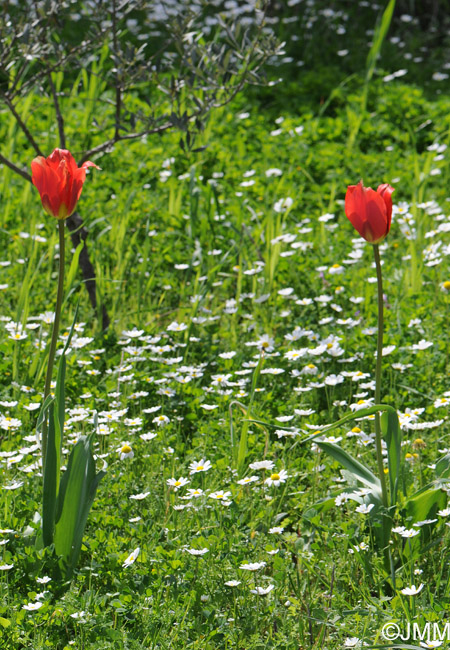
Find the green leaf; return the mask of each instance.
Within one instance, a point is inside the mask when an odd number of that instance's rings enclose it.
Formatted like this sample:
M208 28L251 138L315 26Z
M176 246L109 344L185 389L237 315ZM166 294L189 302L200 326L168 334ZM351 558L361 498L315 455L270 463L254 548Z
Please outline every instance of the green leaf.
M385 571L389 571L389 567L390 563L389 558L389 543L391 536L391 532L393 525L393 516L395 513L395 506L388 509L384 508L381 501L370 511L369 516L373 527L373 531L376 544L379 549L384 552Z
M54 397L52 395L48 395L41 408L37 420L36 427L36 431L37 443L40 444L40 435L42 431L43 424L46 417L46 414L50 405L50 403L54 401Z
M61 433L64 427L65 413L65 383L66 361L66 355L63 353L59 362L55 392L56 417L57 415L60 431ZM60 437L60 444L62 444L61 435Z
M56 431L57 426L59 430L59 423L55 426L57 422L58 418L55 414L55 403L53 399L49 404L48 411L48 435L43 477L42 529L43 539L44 546L48 546L52 543L53 539L59 475L60 466L58 461L60 449L58 435Z
M439 459L436 464L435 471L437 477L444 478L450 478L450 453L449 453Z
M67 275L66 282L66 292L68 293L72 285L74 279L79 267L78 262L81 252L84 246L84 241L82 240L78 245L74 253L73 254L69 270Z
M378 57L390 26L396 2L396 0L390 0L384 11L380 22L376 28L371 47L368 54L366 64L366 84L370 81L373 75Z
M386 411L382 413L380 420L381 428L387 446L390 489L391 505L395 507L397 500L397 494L400 477L401 461L401 444L402 434L397 413L394 411Z
M328 496L323 498L316 502L311 506L302 514L302 518L310 521L319 514L324 513L335 507L335 500L338 495L343 493L342 490L338 492L335 492L332 496Z
M429 519L433 519L438 509L444 508L447 502L447 495L443 488L446 483L436 482L436 484L429 484L414 494L405 504L405 511L406 517L410 518L413 523ZM405 540L405 545L403 549L403 554L406 559L412 559L418 554L425 543L430 540L430 532L431 526L424 526L421 530L420 536Z
M61 567L65 572L68 578L71 574L76 564L80 553L83 535L88 515L93 502L98 485L106 472L95 473L95 463L92 453L92 443L93 435L89 436L81 436L72 450L69 459L67 468L61 480L60 491L58 498L54 539L56 553L61 557Z
M413 522L422 521L426 519L433 518L438 509L444 508L447 502L447 494L444 487L448 482L439 482L435 484L429 484L417 492L407 501L405 506L407 516L411 517Z
M304 438L298 441L301 443L307 442L316 438L343 425L350 421L362 418L381 412L392 412L396 415L396 411L392 406L384 404L378 404L364 409L359 409L356 411L348 414L339 420ZM252 419L248 419L249 423L261 424L269 428L278 429L288 431L292 431L292 427L284 427L277 424L273 424L258 420Z
M248 431L250 423L250 419L246 419L243 423L237 453L237 469L240 475L244 466L247 451ZM263 355L261 354L257 365L253 373L249 405L247 411L250 415L254 399L256 389L264 359Z
M322 441L317 441L316 444L328 454L336 460L348 470L360 482L369 487L379 500L381 493L381 488L379 479L364 465L350 455L336 444Z
M69 347L73 334L78 314L79 304L79 300L76 306L74 316L70 330L66 340L65 343L62 353L62 357L64 357Z

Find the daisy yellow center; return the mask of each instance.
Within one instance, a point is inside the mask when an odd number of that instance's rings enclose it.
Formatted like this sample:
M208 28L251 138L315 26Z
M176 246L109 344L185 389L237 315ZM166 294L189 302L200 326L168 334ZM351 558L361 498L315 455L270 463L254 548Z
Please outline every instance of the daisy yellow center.
M354 433L360 433L361 431L362 430L358 427L353 427L351 431Z
M175 480L174 486L179 486L181 485L181 481L177 480L176 482Z
M331 267L334 268L338 268L341 266L339 264L335 264Z
M265 348L269 347L269 343L267 341L263 341L265 342L262 342L262 347Z
M308 364L308 365L307 367L311 369L315 369L315 365L313 364Z
M327 344L327 348L329 349L333 347L333 342L332 344L331 342Z
M121 451L126 454L131 452L132 450L130 446L126 444L122 447Z
M198 465L196 469L199 471L204 469L204 466L202 465Z
M270 477L272 481L275 481L280 479L280 475L278 473L274 473L270 475L272 476Z
M443 282L443 287L445 290L450 290L450 281L448 280Z
M359 406L361 404L363 404L366 402L362 399L361 398L358 402Z

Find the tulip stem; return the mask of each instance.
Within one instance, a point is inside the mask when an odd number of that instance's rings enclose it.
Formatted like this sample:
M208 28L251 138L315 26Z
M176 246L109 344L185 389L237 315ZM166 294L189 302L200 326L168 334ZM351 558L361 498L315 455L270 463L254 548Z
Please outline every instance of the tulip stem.
M44 402L50 393L51 387L51 383L57 343L59 329L61 308L63 299L64 281L65 253L65 219L58 219L59 245L59 262L58 285L54 319L53 323L51 340L47 368L44 393ZM44 420L42 434L42 450L43 470L45 467L45 461L47 449L47 419L45 416Z
M378 243L373 245L377 278L378 300L378 319L377 342L376 373L375 371L375 404L379 404L381 400L381 376L382 364L383 342L383 290L381 264L379 249ZM382 493L383 506L388 507L387 491L383 463L381 437L380 415L377 411L375 415L376 450L378 470Z

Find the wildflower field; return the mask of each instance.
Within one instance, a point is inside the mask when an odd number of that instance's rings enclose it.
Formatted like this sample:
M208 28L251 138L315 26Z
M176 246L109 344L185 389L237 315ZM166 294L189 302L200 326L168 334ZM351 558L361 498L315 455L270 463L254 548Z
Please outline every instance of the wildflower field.
M450 428L450 168L447 157L450 140L450 7L448 2L290 0L271 4L261 13L256 2L111 2L111 25L123 25L111 47L98 41L96 55L69 69L48 68L49 93L38 70L47 56L20 33L23 58L4 64L16 42L8 38L21 1L6 4L0 31L0 469L0 650L241 649L433 648L450 644ZM152 57L158 54L160 30L193 11L181 39L188 50L218 38L220 19L250 31L257 25L277 43L256 77L214 106L192 133L182 115L192 106L183 94L177 96L179 115L170 107L174 70L155 64L159 81L150 89L172 121L135 139L119 133L119 46L152 37ZM33 4L55 17L44 37L57 44L87 29L97 2L63 0L60 18L45 2ZM128 92L130 133L135 115L153 109L140 82ZM65 224L76 210L83 220L88 239L75 247ZM95 279L93 295L78 265L87 250ZM103 64L116 79L116 93L103 83ZM198 76L201 63L183 61ZM107 126L112 105L116 123ZM36 85L26 84L37 68Z

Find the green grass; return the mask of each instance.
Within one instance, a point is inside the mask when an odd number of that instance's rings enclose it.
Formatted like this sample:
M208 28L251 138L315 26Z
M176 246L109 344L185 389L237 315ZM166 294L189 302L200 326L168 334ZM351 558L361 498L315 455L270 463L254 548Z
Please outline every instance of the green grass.
M442 287L449 281L449 164L429 146L450 144L449 98L425 71L384 83L382 76L403 66L403 52L389 43L362 105L365 70L358 57L360 33L341 67L334 54L341 42L335 34L312 70L285 65L272 73L286 77L282 85L240 95L232 105L213 114L196 146L208 145L201 153L183 153L176 132L151 141L120 145L97 161L103 169L89 174L78 206L89 230L88 246L96 269L100 293L112 319L110 331L102 333L77 273L72 275L61 317L68 329L80 299L78 333L67 360L65 456L78 435L92 432L94 410L101 424L95 445L98 469L108 466L89 517L78 571L70 584L36 582L53 571L51 552L34 550L42 488L34 431L38 411L25 408L41 399L49 325L38 316L53 310L56 291L56 222L42 212L37 191L5 169L1 182L0 279L0 403L2 486L19 487L0 491L2 540L0 565L14 565L0 572L0 648L191 649L341 648L347 636L382 645L381 627L389 621L445 624L450 595L446 517L420 530L420 548L395 534L396 590L390 588L381 557L372 550L373 531L352 500L338 508L331 500L321 510L316 504L344 488L341 468L303 438L346 413L349 405L373 394L375 335L367 329L376 326L376 288L370 247L359 239L342 211L346 187L362 178L371 187L387 181L395 187L394 202L399 208L382 252L386 299L385 345L396 346L383 362L383 400L402 413L423 408L413 421L434 424L428 429L404 429L404 452L413 455L401 481L417 489L431 480L434 465L448 446L450 292ZM102 89L83 73L81 87L63 100L70 117L68 148L79 149L76 124L90 130L84 102L95 102ZM0 126L5 153L27 165L34 155L5 113ZM344 448L375 471L374 444L359 444L350 427L333 432ZM294 362L284 356L292 349L309 348L338 335L343 356L310 353ZM48 153L55 145L55 127L34 96L21 109L33 111L34 124L47 134ZM300 432L293 438L245 421L248 413L255 419L292 426ZM369 375L358 382L347 376L335 386L331 376L358 370ZM264 481L282 468L290 477L276 488ZM189 465L207 459L213 468L190 476ZM272 206L290 196L294 202L287 212L276 212ZM416 237L406 235L405 212L415 219ZM424 583L417 597L404 596L401 588ZM274 470L250 469L249 463L272 460ZM176 492L166 481L185 477L191 481ZM118 451L127 441L135 456L121 460ZM355 423L365 434L374 433L372 420ZM37 611L22 609L43 591ZM129 567L122 564L138 546L141 553ZM265 562L256 572L239 568L242 564ZM434 66L444 51L432 51L428 65ZM13 340L7 327L13 332L26 331L26 338ZM425 350L412 348L423 339L433 344ZM289 340L296 327L311 333ZM229 494L224 501L208 496L222 490ZM297 374L311 363L316 374ZM154 419L161 414L170 419L163 427ZM122 334L134 328L144 331L137 337ZM204 492L187 500L188 488ZM238 483L244 476L258 478L247 485ZM282 175L265 176L268 169L281 169ZM251 592L274 585L265 596ZM396 23L397 32L406 38L404 25ZM333 265L343 266L343 274L333 274ZM187 549L208 550L202 555L190 554ZM328 59L341 71L333 76ZM100 123L102 106L94 110Z

